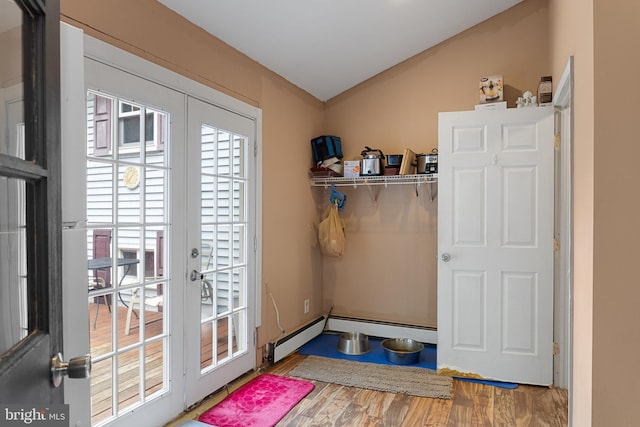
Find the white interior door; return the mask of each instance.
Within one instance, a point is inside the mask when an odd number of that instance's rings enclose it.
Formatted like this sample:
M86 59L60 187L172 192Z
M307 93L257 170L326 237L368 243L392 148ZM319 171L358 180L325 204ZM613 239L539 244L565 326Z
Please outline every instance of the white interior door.
M188 406L255 367L255 325L256 239L256 202L255 121L235 113L189 97L188 102L188 147L187 236L188 282L185 300L189 309L185 310L187 361L186 365L187 395Z
M484 111L445 113L439 114L438 245L438 370L448 369L463 375L471 374L490 379L522 383L548 385L553 381L553 211L554 187L553 108L547 107Z

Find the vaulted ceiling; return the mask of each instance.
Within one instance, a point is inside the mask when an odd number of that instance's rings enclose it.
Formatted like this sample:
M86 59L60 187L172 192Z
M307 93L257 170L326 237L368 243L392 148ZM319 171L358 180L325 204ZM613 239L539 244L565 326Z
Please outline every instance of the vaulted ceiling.
M524 0L187 0L157 0L200 27L322 101L326 101L377 74L519 3Z

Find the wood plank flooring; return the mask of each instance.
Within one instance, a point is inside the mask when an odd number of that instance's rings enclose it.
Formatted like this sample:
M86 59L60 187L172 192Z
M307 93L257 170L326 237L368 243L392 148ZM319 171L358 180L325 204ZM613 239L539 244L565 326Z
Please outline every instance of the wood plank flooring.
M515 427L560 427L568 425L568 394L566 389L521 385L514 390L463 381L454 380L453 399L449 400L425 398L381 392L314 381L315 389L296 405L277 425L281 427L321 427L325 426L354 427L416 427L420 426L443 427L490 427L494 426ZM166 426L176 426L181 420L194 419L225 397L230 392L256 375L252 374L240 380L226 391L216 394L201 405ZM275 365L266 368L264 372L287 376L306 356L294 353Z

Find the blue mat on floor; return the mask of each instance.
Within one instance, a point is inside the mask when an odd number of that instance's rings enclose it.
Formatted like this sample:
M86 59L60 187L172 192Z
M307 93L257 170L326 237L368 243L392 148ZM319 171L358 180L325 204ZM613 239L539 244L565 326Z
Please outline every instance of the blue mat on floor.
M340 334L328 333L323 333L318 336L301 347L298 352L304 355L313 355L346 360L391 365L395 365L388 361L385 355L379 338L369 337L369 342L371 349L368 353L361 355L350 355L339 352L337 349ZM424 344L424 349L421 351L419 361L415 364L410 365L410 366L436 370L437 346L432 344ZM455 379L484 384L511 389L517 388L517 384L494 381L472 379L468 378L457 378Z

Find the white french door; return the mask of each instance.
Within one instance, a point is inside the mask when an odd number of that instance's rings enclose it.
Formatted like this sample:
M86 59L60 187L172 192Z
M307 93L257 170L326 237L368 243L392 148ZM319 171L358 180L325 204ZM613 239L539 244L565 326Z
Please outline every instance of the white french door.
M91 353L94 364L91 380L77 382L67 389L66 398L75 424L96 426L165 425L194 402L255 367L255 329L260 265L258 257L260 193L256 184L260 169L257 145L261 112L250 106L92 38L74 35L75 47L64 52L84 52L84 58L67 59L62 78L65 85L63 136L66 132L63 158L66 174L63 205L66 209L65 268L65 347L79 354ZM191 98L195 93L212 104Z
M256 267L255 241L256 237L255 121L196 99L188 97L187 220L187 254L189 275L186 291L186 306L190 308L185 311L187 361L186 365L187 406L255 367L254 319Z
M86 149L86 288L77 291L87 293L85 321L76 327L88 329L93 368L90 385L92 425L126 426L133 425L162 425L184 409L183 378L184 353L182 337L183 321L184 263L174 250L185 245L176 214L183 206L176 196L184 192L179 174L184 172L185 98L183 94L87 57L84 62L87 130Z
M484 378L521 383L548 385L553 383L553 297L554 175L553 108L524 108L499 111L483 111L444 113L439 114L438 241L438 369L449 369L462 374L475 374Z

